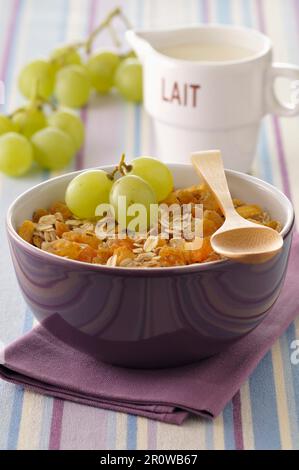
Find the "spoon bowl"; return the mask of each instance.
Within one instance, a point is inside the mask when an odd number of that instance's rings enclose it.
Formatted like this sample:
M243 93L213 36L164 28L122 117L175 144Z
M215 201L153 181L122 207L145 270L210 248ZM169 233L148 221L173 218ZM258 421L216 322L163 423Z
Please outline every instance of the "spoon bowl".
M277 254L282 249L282 238L279 233L272 229L264 226L256 227L257 224L252 223L247 226L236 228L225 228L225 223L223 226L224 231L218 231L212 236L211 241L212 248L218 253L229 258L237 260L240 262L256 264L265 262Z
M211 151L197 152L192 154L192 163L198 173L203 179L213 193L219 204L225 217L225 223L211 236L211 244L214 251L227 258L233 259L239 262L253 264L264 263L276 255L281 249L283 245L283 238L278 232L271 228L247 220L240 216L235 209L232 200L227 183L220 151Z

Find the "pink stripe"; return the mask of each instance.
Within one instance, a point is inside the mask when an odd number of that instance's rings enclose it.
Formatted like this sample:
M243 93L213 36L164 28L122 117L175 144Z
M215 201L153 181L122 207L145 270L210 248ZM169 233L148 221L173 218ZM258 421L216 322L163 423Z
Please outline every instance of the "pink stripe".
M210 16L209 5L209 1L207 0L202 0L202 10L203 18L202 18L204 23L208 23L210 20L209 21Z
M90 34L94 27L94 24L97 13L98 0L92 0L91 4L89 20L88 25L88 34ZM76 170L79 170L84 168L85 147L84 144L82 148L80 151L77 155L75 165ZM81 117L85 127L85 131L87 129L88 121L88 105L82 110L81 115Z
M257 14L257 16L258 26L261 31L266 34L265 18L263 9L262 2L261 0L256 0Z
M59 399L54 399L52 417L51 425L51 429L49 443L49 450L59 450L60 446L61 436L62 425L63 413L64 401Z
M243 433L242 425L241 406L241 396L239 391L238 391L232 400L233 412L234 433L235 441L235 446L236 450L243 450L244 448Z
M11 14L8 26L7 33L5 41L3 48L3 54L0 69L0 75L1 79L5 79L6 72L9 60L10 55L11 47L13 43L13 37L15 30L16 24L17 14L19 7L19 0L14 0L12 7Z
M148 450L156 450L157 448L157 421L152 420L148 420Z
M278 154L279 165L281 174L282 181L284 193L291 199L291 192L289 179L286 160L285 153L282 140L282 136L280 127L278 119L275 115L274 117L273 115L272 120L275 133L275 137Z

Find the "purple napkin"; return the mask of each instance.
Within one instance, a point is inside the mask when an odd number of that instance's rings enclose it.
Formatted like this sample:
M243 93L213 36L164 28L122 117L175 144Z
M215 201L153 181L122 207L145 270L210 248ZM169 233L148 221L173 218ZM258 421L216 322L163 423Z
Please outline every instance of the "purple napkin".
M137 370L120 368L101 363L85 353L75 350L52 335L42 326L38 326L29 333L6 348L5 355L5 365L0 365L0 377L8 381L21 385L30 390L44 394L92 406L131 413L171 423L180 424L192 413L208 417L215 417L221 412L227 403L234 395L272 345L299 313L298 277L299 261L299 236L295 236L293 243L289 266L284 287L278 300L264 321L253 331L220 354L194 365L176 368L159 370Z

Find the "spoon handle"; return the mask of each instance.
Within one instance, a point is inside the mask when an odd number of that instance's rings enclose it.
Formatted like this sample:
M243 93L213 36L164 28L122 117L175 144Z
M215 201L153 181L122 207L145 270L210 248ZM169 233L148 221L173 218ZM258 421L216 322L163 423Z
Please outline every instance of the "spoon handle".
M192 153L191 160L193 165L197 172L203 179L216 198L219 205L226 217L229 215L231 216L236 214L236 213L226 179L220 150L211 150L209 151L204 151Z

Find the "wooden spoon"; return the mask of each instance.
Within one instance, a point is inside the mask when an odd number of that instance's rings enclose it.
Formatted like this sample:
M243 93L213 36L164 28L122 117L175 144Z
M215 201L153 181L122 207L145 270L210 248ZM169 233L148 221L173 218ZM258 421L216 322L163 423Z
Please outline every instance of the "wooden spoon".
M270 259L280 251L283 245L283 237L276 231L268 227L251 222L240 216L234 207L227 183L220 151L216 150L206 151L193 153L191 157L192 163L198 173L203 179L216 198L225 217L225 223L211 236L211 244L214 251L228 258L234 259L239 262L252 264L257 263L262 263Z

